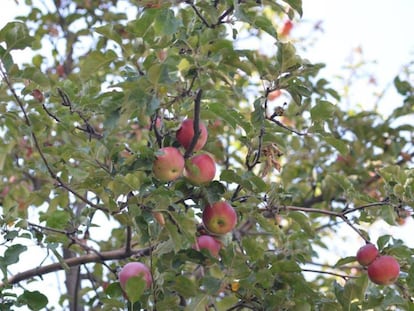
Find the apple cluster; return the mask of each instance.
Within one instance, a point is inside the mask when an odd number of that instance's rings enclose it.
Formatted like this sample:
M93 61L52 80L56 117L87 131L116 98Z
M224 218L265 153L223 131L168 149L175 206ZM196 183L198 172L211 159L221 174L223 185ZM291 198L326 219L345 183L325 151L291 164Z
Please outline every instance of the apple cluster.
M206 184L214 179L216 172L216 164L212 157L206 153L200 153L192 156L186 160L178 148L172 146L161 148L156 154L156 158L153 164L153 172L156 178L164 182L172 181L184 175L189 182L195 185L201 185ZM176 134L176 138L178 142L187 151L191 148L191 144L194 136L194 120L189 118L183 121ZM204 123L200 121L199 124L199 136L192 150L195 152L200 151L206 143L208 136L207 129Z
M216 172L216 164L212 157L206 153L198 153L205 145L208 137L207 128L203 122L199 121L199 136L193 147L194 129L194 119L185 119L176 133L176 141L187 151L197 152L186 160L178 147L169 146L162 148L156 153L156 157L153 163L153 173L156 178L163 182L168 182L173 181L183 176L192 184L198 186L206 184L210 182L214 179ZM222 244L219 239L221 235L227 234L233 230L237 223L237 215L234 209L228 202L223 201L219 201L212 204L209 204L204 207L202 215L202 220L204 227L207 232L197 237L194 247L197 250L205 249L214 257L218 257ZM138 262L130 262L123 267L119 273L118 277L121 287L125 292L127 281L133 277L141 277L145 280L147 288L151 287L152 279L150 270L145 264ZM158 212L154 212L154 217L160 224L164 224L164 219Z
M367 243L358 250L356 257L357 261L362 265L367 267L368 276L371 281L379 285L389 285L394 283L398 278L400 271L400 267L398 261L392 256L385 255L381 255L375 245L371 243Z
M153 164L153 172L156 178L164 182L172 181L183 175L192 184L198 186L206 184L210 182L214 179L216 172L216 164L213 158L209 154L201 152L207 141L208 135L207 129L205 125L202 121L198 122L199 126L199 137L193 145L194 131L194 120L190 118L186 118L181 124L176 133L176 141L188 152L191 148L196 154L185 160L179 149L174 147L165 147L160 149ZM208 234L199 236L194 247L199 250L202 249L207 249L213 257L217 257L222 244L217 240L217 236L227 234L233 230L237 222L237 214L231 205L227 202L223 201L219 201L204 207L202 218L204 227L208 232Z

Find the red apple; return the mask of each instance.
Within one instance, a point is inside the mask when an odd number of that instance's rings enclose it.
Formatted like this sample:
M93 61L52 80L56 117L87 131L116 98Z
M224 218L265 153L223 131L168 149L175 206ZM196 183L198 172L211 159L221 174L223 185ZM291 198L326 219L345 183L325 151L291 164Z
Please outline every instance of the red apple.
M235 211L232 206L228 203L224 201L220 201L210 205L208 205L204 208L202 216L203 223L208 231L214 234L225 234L233 230L237 223L237 215Z
M368 243L360 248L357 253L356 258L359 263L364 266L367 266L375 260L379 254L379 252L375 245L371 243Z
M125 290L127 281L132 277L138 277L140 276L145 280L147 289L148 288L150 288L152 283L152 278L151 273L148 267L144 264L140 262L130 262L125 265L121 270L118 275L118 278L122 289Z
M282 93L280 89L277 89L271 92L267 95L267 99L271 101L276 99L276 98L280 97L280 96Z
M156 153L158 154L153 164L153 170L155 177L161 181L165 182L174 180L178 178L178 177L182 175L184 169L185 161L183 156L177 148L173 147L166 147L161 149Z
M400 271L400 267L398 261L394 257L390 256L381 256L376 259L369 265L367 270L369 279L373 282L380 285L389 285L395 282L399 275Z
M283 26L280 33L281 36L288 36L290 33L293 27L293 24L291 20L287 20L283 25Z
M216 172L216 166L215 162L212 157L207 154L200 154L192 157L186 161L185 165L185 169L184 173L187 179L192 183L196 185L199 185L207 183L213 180L215 176Z
M195 244L195 249L199 250L203 249L207 249L213 257L218 257L219 252L221 248L221 243L211 236L207 235L202 235L197 238L196 246Z
M193 119L185 119L182 123L176 134L176 138L179 143L187 150L189 149L191 143L194 136L194 123ZM200 120L199 125L200 135L194 147L193 151L197 151L203 148L206 143L208 135L206 125Z

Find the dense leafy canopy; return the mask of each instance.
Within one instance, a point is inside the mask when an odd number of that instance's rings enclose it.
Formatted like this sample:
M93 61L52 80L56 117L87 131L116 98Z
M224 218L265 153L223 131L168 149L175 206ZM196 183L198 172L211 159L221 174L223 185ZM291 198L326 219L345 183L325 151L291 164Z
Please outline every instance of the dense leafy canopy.
M1 84L0 89L0 156L1 224L5 250L1 258L0 310L26 305L31 310L51 309L49 291L41 286L43 274L65 270L66 292L59 302L72 310L92 309L101 310L143 309L172 310L384 310L394 306L406 310L414 310L414 271L411 267L414 251L388 234L372 241L364 228L379 218L394 226L412 215L414 204L414 171L409 168L413 154L413 127L403 119L413 113L414 89L409 82L410 68L393 81L404 103L385 118L375 111L346 111L341 108L341 97L319 73L323 66L303 59L297 45L282 28L284 20L301 18L301 0L269 1L175 1L59 0L39 2L26 0L31 12L0 29ZM180 148L175 133L185 117L206 123L209 136L203 151L213 155L217 165L216 180L204 185L193 185L184 178L165 183L156 179L152 172L152 164L160 148L170 146ZM375 243L382 254L393 255L401 265L401 276L393 286L377 286L370 281L351 253L333 266L321 265L311 277L305 273L312 263L325 263L320 251L330 250L323 237L339 235L337 228L350 227L357 240ZM232 232L218 237L223 245L217 258L193 247L198 235L206 233L200 219L204 206L222 200L229 202L237 212L238 224ZM117 276L118 269L130 261L141 261L149 267L154 281L148 290L141 278L131 279L123 295ZM22 254L29 252L28 241L38 245L54 263L43 262L43 258L33 259L33 267L25 268L20 259ZM248 40L274 42L271 50L263 51L246 47ZM25 287L26 282L36 282L38 290L32 291ZM28 56L21 62L14 59L23 52ZM278 89L283 92L275 100L270 95ZM19 274L10 272L17 265Z

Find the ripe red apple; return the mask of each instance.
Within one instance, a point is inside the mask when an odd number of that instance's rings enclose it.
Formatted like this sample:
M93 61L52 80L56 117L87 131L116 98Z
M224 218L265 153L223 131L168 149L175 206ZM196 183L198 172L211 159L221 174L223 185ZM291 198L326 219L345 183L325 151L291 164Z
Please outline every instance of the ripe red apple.
M237 215L235 211L232 206L228 203L224 201L220 201L210 205L208 205L204 208L202 216L203 223L208 231L214 234L225 234L233 230L237 223Z
M203 249L207 249L213 257L218 257L219 252L221 248L221 243L211 236L207 235L202 235L198 237L196 242L195 249L199 250Z
M368 243L360 248L357 253L356 258L359 263L364 266L367 266L375 260L379 254L379 252L375 245L371 243Z
M276 98L280 97L280 96L282 93L280 89L277 89L271 92L267 95L267 99L271 101L276 99Z
M373 282L380 285L389 285L395 282L399 275L400 271L400 267L398 261L394 257L390 256L381 256L376 259L369 265L367 270L369 279Z
M287 20L283 25L283 26L280 33L281 36L288 36L290 33L293 27L293 22L291 20Z
M122 289L125 290L127 281L132 277L138 277L140 276L145 280L147 289L148 288L150 288L152 283L152 278L151 273L148 267L144 264L140 262L130 262L125 265L121 270L118 275L118 278Z
M185 161L183 156L177 148L173 147L165 147L160 149L157 153L158 154L153 164L153 170L155 177L161 181L165 182L174 180L178 178L178 177L182 175L184 169Z
M184 173L187 179L192 183L196 185L199 185L207 183L213 180L215 176L216 172L216 166L215 162L212 157L207 154L200 154L192 157L186 161L185 165L185 169Z
M176 138L179 143L187 150L189 149L191 143L194 136L194 123L193 119L185 119L182 123L176 134ZM203 148L206 143L208 135L206 125L200 120L199 125L200 135L194 147L193 151L197 151Z

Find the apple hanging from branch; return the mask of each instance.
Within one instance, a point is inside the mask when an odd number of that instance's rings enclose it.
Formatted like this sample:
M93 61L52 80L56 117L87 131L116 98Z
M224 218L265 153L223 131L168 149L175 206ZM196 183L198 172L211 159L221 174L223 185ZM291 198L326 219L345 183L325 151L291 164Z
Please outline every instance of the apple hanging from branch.
M193 247L198 250L207 249L213 257L218 257L220 249L221 249L221 243L218 241L213 237L209 235L202 235L198 237L197 238L196 245Z
M400 271L400 266L397 260L392 256L383 255L378 257L369 265L367 270L369 279L374 283L381 285L389 285L394 283L398 279Z
M186 160L184 174L187 179L192 183L196 185L200 185L205 184L213 180L215 176L216 172L216 166L215 162L212 157L207 154L200 154L192 157Z
M176 134L176 138L179 143L187 150L188 150L191 144L192 140L194 136L194 120L189 118L182 121L181 125ZM207 128L203 122L199 120L199 129L200 131L198 139L193 149L194 152L198 151L202 149L206 143L208 136Z
M209 232L213 234L225 234L231 232L237 224L237 216L236 212L232 206L228 203L224 201L220 201L211 205L207 205L203 210L202 219L204 225Z
M367 244L361 247L358 251L356 255L356 258L359 263L363 266L367 266L371 263L378 257L379 253L379 252L375 245L371 243L367 243Z
M153 172L156 178L162 181L166 182L171 181L176 179L182 175L184 169L185 161L183 156L177 148L173 147L165 147L156 152L156 158L153 164Z

